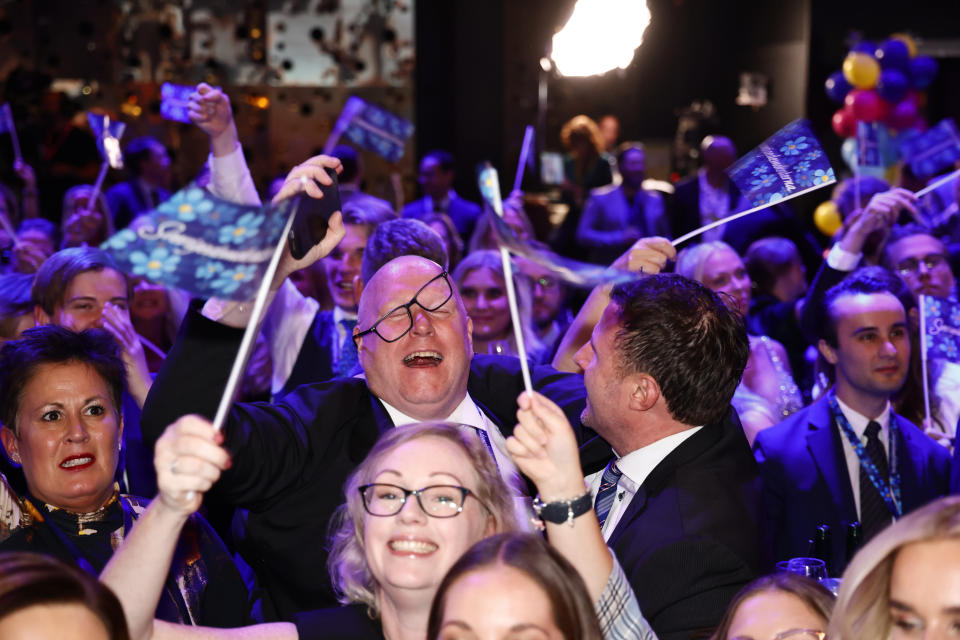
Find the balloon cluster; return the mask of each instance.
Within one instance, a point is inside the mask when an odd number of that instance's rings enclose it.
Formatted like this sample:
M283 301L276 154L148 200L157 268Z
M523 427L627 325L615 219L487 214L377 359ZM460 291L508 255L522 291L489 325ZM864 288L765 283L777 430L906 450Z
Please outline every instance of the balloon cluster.
M931 84L937 72L937 63L932 57L916 55L916 46L910 35L896 34L878 45L864 40L854 46L843 61L842 68L829 76L825 84L827 94L833 101L844 104L832 117L833 130L841 137L848 138L856 135L858 122L880 122L898 132L913 128L925 130L926 124L919 112L925 105L927 96L924 92Z

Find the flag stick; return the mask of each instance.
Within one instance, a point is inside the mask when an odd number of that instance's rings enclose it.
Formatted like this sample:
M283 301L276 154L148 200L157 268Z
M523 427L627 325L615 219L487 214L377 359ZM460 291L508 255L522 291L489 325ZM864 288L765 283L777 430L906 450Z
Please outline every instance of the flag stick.
M927 194L960 175L960 168L946 175L915 193L914 195L919 198Z
M533 126L529 125L525 128L525 132L517 168L513 187L513 191L519 191L521 187L526 165L527 165L532 146L534 131Z
M532 385L527 358L527 354L523 337L522 328L513 278L509 250L501 244L500 252L509 307L524 386L528 394L532 395ZM497 171L488 165L479 172L479 179L481 191L494 211L500 218L504 216L501 197L500 197L498 177Z
M920 341L922 380L924 399L924 408L925 412L924 429L930 428L930 393L928 375L927 344L925 301L926 296L922 294L919 297L920 333Z
M8 104L6 107L8 119L8 123L14 152L15 162L22 162L22 155L18 137L18 135L12 115L12 111Z
M231 405L253 348L272 282L287 242L292 225L299 205L295 205L292 209L276 247L266 270L254 301L254 305L237 354L235 359L222 397L213 421L214 428L219 431L223 428Z
M102 164L91 194L86 205L86 213L93 211L97 201L99 198L105 178L110 167L109 162L105 159ZM104 215L108 215L108 213L104 211Z
M703 226L688 233L672 241L674 247L690 239L700 235L710 230L728 223L797 197L836 183L835 179L831 181L811 187L782 198L778 201L765 204L737 213L731 215Z

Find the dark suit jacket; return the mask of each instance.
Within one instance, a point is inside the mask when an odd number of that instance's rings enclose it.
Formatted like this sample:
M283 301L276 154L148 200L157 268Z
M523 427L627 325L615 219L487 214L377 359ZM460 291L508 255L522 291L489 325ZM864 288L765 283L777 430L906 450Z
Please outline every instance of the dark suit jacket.
M106 191L105 196L114 220L114 225L117 230L124 228L138 215L147 211L151 210L150 202L148 202L135 180L118 183ZM170 194L167 190L158 188L154 190L156 194L156 200L153 204L154 207L169 198Z
M846 565L845 537L847 523L859 520L841 441L842 433L835 425L825 396L776 425L759 433L754 444L754 452L759 463L763 481L764 507L766 519L765 534L775 561L810 555L809 539L813 539L817 525L830 525L832 546L828 567L831 576L839 576ZM900 473L904 514L909 512L949 492L949 464L947 450L933 441L906 419L896 416L901 436L897 442L898 468Z
M809 272L815 270L821 262L820 248L813 236L800 221L787 204L779 204L727 224L724 228L721 239L743 256L751 244L758 239L771 236L780 236L791 240L797 247L804 265ZM702 226L699 205L699 182L696 175L677 184L672 200L671 224L674 238ZM731 180L727 186L731 201L730 214L736 213L741 193ZM694 238L693 243L699 242Z
M455 193L451 193L448 209L444 212L450 217L459 233L465 242L469 241L477 220L482 213L482 208L478 205L462 198ZM403 207L401 217L419 219L431 212L427 197L409 203Z
M757 468L736 413L732 410L721 423L707 425L670 453L646 478L608 540L636 593L641 610L661 640L681 640L717 625L735 592L760 574L762 563L759 533L760 497ZM597 437L581 447L581 459L587 475L603 468L611 457L611 448Z
M329 582L325 546L328 523L334 511L343 501L343 484L348 473L363 459L380 434L393 426L383 404L369 392L363 379L349 378L302 386L273 404L234 404L224 431L233 464L210 493L214 498L249 510L246 539L238 546L255 573L264 592L263 609L266 620L289 619L296 612L336 605ZM243 332L210 321L192 310L187 314L179 336L156 379L147 400L141 424L145 438L154 443L166 426L187 412L213 416ZM476 355L472 361L467 391L507 436L516 422L516 396L524 389L517 359ZM582 377L538 366L532 372L535 387L562 406L575 426L586 400Z
M333 378L337 375L335 362L333 357L339 340L339 334L334 323L332 311L319 311L315 316L306 336L290 375L279 395L284 395L290 392L302 384L325 381Z

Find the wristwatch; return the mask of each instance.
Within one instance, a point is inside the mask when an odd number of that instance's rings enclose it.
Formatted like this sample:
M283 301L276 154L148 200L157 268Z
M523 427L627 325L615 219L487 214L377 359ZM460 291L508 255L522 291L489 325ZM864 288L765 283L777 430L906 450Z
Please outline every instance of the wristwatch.
M588 512L593 507L593 500L590 492L586 492L582 495L570 500L545 503L541 500L539 494L535 497L532 506L537 517L544 521L559 524L567 523L572 527L575 518Z

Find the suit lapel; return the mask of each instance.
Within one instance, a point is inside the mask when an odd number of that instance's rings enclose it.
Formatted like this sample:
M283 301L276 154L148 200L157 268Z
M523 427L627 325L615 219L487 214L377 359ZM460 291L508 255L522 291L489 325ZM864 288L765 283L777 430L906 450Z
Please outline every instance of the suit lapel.
M808 425L810 430L807 436L807 447L826 485L831 500L841 518L852 520L857 519L854 497L839 432L835 427L825 396L811 406Z
M911 446L911 435L905 427L903 419L898 416L894 417L898 421L897 458L897 469L900 475L901 489L901 495L903 503L903 512L906 513L925 503L929 498L929 491L925 492L921 487L922 483L921 475L924 465L922 450L918 447Z

